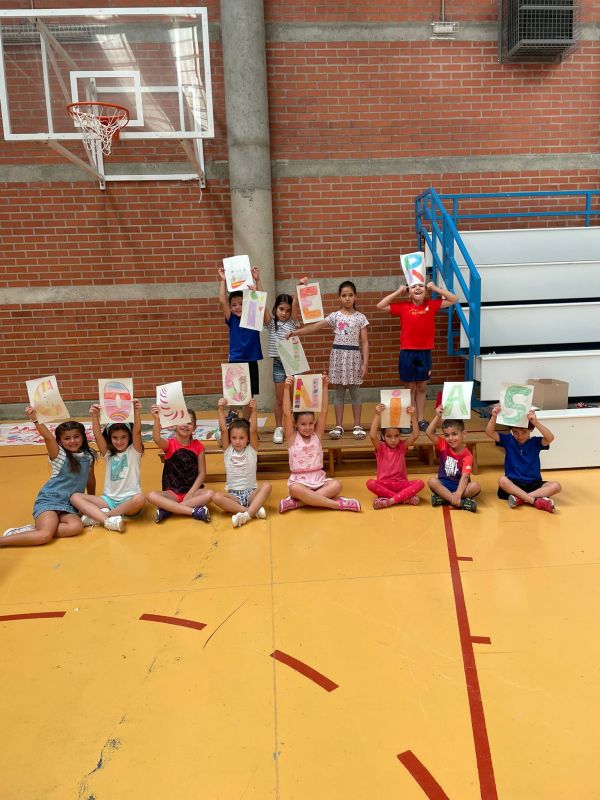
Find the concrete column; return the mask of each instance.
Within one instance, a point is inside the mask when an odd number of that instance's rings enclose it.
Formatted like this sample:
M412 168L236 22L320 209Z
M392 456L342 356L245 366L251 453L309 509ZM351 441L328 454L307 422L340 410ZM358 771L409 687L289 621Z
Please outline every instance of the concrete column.
M253 265L261 266L261 287L268 292L268 303L273 305L275 294L270 150L266 68L264 12L262 0L220 0L226 110L230 190L233 226L234 254L248 254ZM274 405L274 392L270 359L266 358L259 364L261 390L258 399L260 407L272 409ZM266 357L266 336L262 335L263 353Z

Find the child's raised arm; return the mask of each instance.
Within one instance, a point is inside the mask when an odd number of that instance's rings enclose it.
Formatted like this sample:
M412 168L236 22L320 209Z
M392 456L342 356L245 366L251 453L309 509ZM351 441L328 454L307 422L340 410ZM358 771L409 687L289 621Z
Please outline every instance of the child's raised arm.
M293 376L288 376L285 381L282 405L282 420L285 439L288 444L291 443L294 437L295 430L292 417L291 404L290 389L293 385L294 380Z
M224 267L218 268L219 288L219 300L225 319L229 320L231 313L231 309L229 304L226 283Z
M140 403L139 399L133 399L134 413L134 420L132 426L132 443L137 452L143 453L143 443L141 431Z
M315 432L320 440L324 433L327 422L327 416L329 401L329 396L328 392L329 384L329 378L326 374L322 374L322 401L321 410L315 428Z
M382 402L375 405L375 413L371 424L369 433L371 441L376 451L378 448L380 443L379 432L381 420L381 415L386 407Z
M259 439L257 425L257 412L256 401L254 398L247 404L250 409L249 428L249 441L254 450L258 451L259 445Z
M90 411L92 428L96 444L101 456L104 456L108 449L106 440L102 434L100 423L100 404L91 404L89 411Z
M441 405L436 408L434 417L429 424L426 433L427 437L436 445L438 437L436 431L440 419L441 419L443 411L443 406Z
M157 446L165 452L168 448L168 441L161 436L160 413L158 405L154 404L151 407L151 411L153 418L153 425L152 436L153 440Z
M500 404L496 404L492 407L490 418L487 423L485 431L486 435L494 441L499 443L499 435L496 429L497 417L501 409Z
M403 295L407 294L408 290L407 286L403 284L395 291L391 293L385 297L377 303L377 308L381 310L388 309L391 304L397 302Z
M528 419L541 434L542 436L542 444L545 446L551 444L555 437L554 436L549 429L544 426L537 418L535 411L533 409L528 412L527 417Z
M297 288L293 293L291 315L291 319L295 321L301 319L300 305L299 304ZM305 286L308 282L308 277L303 277L299 279L297 286Z
M330 327L328 322L324 320L298 327L293 331L288 332L284 338L288 339L293 336L304 334L313 333L319 330Z
M408 406L407 411L411 416L411 432L407 438L405 442L406 448L412 446L417 440L419 436L420 432L418 427L418 423L417 416L415 412L416 410L414 406Z
M55 437L44 423L38 422L36 409L29 405L25 410L26 415L34 424L44 440L50 460L55 460L59 452L59 446Z
M224 451L229 445L229 434L226 421L226 414L225 410L227 406L227 399L223 397L218 400L218 418L221 437L221 446Z
M443 299L441 306L441 308L446 308L457 303L459 299L458 295L455 294L439 287L430 281L427 285L427 289L440 295Z

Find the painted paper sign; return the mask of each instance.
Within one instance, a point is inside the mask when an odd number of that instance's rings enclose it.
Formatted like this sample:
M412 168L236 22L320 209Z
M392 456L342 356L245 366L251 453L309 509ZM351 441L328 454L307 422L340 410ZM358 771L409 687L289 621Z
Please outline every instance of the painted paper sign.
M161 426L168 427L191 422L191 419L187 409L182 387L182 381L178 381L167 384L156 386L156 403L159 408L159 418Z
M411 403L410 389L380 390L380 402L386 407L381 416L381 429L389 427L400 428L411 428L411 417L408 413L407 410Z
M426 285L426 273L424 256L422 252L416 252L400 256L401 265L408 287L418 283Z
M443 407L442 419L470 419L471 413L471 400L473 388L473 381L468 381L464 382L444 382L441 404Z
M278 340L276 345L279 356L287 376L291 376L303 373L309 371L309 366L299 337L293 336L288 339Z
M240 322L240 327L261 332L264 326L264 315L267 298L267 293L262 291L254 290L244 290L243 297L242 312Z
M528 427L527 413L531 410L533 398L534 386L526 384L513 384L505 383L501 385L499 402L502 407L497 417L498 423L513 427Z
M56 377L53 375L27 381L26 384L29 400L29 404L36 410L37 417L40 422L48 422L68 419L70 415L63 401L58 388Z
M254 281L251 270L250 258L246 255L241 255L223 259L223 263L227 288L230 292L250 288L254 285Z
M297 294L299 302L302 319L305 324L324 320L324 316L319 283L313 283L311 284L301 285L297 287Z
M100 414L100 423L103 425L111 423L132 423L134 418L133 395L133 382L131 377L122 379L98 379Z
M221 365L222 371L223 395L226 399L229 405L243 406L248 404L252 398L249 368L248 363L227 363Z
M293 391L292 408L293 412L300 412L307 411L318 412L321 410L323 386L321 374L309 374L295 377Z

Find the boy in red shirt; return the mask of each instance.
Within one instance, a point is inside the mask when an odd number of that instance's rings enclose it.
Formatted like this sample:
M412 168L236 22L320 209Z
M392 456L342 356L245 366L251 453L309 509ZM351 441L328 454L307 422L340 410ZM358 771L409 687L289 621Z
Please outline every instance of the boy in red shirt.
M434 346L435 326L435 316L439 310L455 304L459 300L458 296L429 282L426 287L423 283L416 283L408 287L404 285L381 300L376 306L382 310L389 308L391 315L400 317L401 322L399 368L400 381L406 383L411 392L411 405L416 406L419 431L427 431L427 422L424 418L424 413L426 394L426 384L430 376L432 360L431 353ZM442 299L430 299L428 291L438 293ZM402 297L408 293L409 302L396 302Z
M439 459L438 477L428 479L428 484L433 494L431 500L433 506L449 504L455 507L474 512L477 508L477 503L473 498L481 492L481 486L471 479L472 465L472 454L466 446L464 424L462 420L445 419L442 423L443 436L436 436L436 428L444 407L440 405L436 410L436 415L429 425L426 432L429 439L434 443Z

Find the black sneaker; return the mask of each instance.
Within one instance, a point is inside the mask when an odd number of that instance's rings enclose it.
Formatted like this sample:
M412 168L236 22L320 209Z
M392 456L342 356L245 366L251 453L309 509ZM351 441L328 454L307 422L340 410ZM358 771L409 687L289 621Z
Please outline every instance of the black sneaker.
M445 505L448 504L446 500L440 496L434 493L433 493L431 497L431 505L434 507Z
M237 420L239 417L237 410L233 409L230 409L227 414L226 417L226 423L227 427L229 427L233 421Z
M174 513L161 508L157 508L155 514L155 523L158 524L174 514Z
M426 432L429 424L428 421L424 420L420 420L418 423L418 428L420 432Z
M211 519L209 510L207 506L198 506L193 509L192 513L192 517L197 520L203 521L209 523Z
M474 499L468 498L462 498L460 505L461 509L466 510L472 512L476 512L477 508L477 503Z

